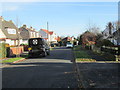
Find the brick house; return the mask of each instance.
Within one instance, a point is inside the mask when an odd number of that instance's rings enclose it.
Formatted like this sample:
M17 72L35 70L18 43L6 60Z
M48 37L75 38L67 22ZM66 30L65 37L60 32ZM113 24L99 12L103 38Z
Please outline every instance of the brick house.
M69 42L73 44L73 37L66 37L62 39L62 45L65 46L66 46L67 42Z
M94 33L87 31L86 32L82 34L82 46L85 47L87 45L92 46L90 45L94 45L96 41L96 35Z

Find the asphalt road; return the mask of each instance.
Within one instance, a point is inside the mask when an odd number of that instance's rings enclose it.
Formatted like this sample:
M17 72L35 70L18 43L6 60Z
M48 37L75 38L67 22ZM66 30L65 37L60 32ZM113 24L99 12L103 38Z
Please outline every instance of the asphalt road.
M74 71L74 66L72 62L73 58L72 50L71 49L67 49L63 47L61 48L56 48L53 50L51 52L50 56L44 57L46 58L36 58L28 59L22 62L13 65L7 66L9 67L4 67L2 70L2 88L78 88L76 75Z
M118 63L96 63L92 62L94 63L79 63L77 64L80 72L80 77L82 80L83 85L84 83L84 88L104 88L102 89L106 88L109 88L111 90L120 90L120 73L119 66L120 64Z

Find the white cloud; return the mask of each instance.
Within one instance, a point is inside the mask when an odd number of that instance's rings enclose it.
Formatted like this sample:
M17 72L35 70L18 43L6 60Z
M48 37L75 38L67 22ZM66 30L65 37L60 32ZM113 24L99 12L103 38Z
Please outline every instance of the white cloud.
M0 12L10 11L14 11L18 10L19 6L14 4L5 3L1 3L0 6L1 4L0 8Z
M0 2L119 2L120 0L1 0Z
M5 6L7 7L3 7L3 12L4 10L7 11L14 11L18 9L18 6Z

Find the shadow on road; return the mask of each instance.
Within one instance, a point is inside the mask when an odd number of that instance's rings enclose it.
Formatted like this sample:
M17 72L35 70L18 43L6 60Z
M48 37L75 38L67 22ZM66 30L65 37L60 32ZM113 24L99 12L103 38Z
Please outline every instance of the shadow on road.
M2 76L3 82L3 88L69 88L67 87L72 88L78 88L77 83L77 81L75 77L75 73L73 69L73 65L72 64L62 63L17 63L19 64L15 64L10 67L3 68L3 73L2 71L3 77Z

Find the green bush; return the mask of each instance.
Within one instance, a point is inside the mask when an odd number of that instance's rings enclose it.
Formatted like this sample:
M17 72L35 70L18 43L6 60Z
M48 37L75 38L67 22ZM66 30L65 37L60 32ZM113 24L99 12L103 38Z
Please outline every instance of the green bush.
M1 58L6 58L6 49L5 45L7 44L4 43L0 43L0 58L3 59Z
M97 48L98 47L105 46L113 46L114 44L110 41L106 39L102 39L104 40L98 40L96 43Z

